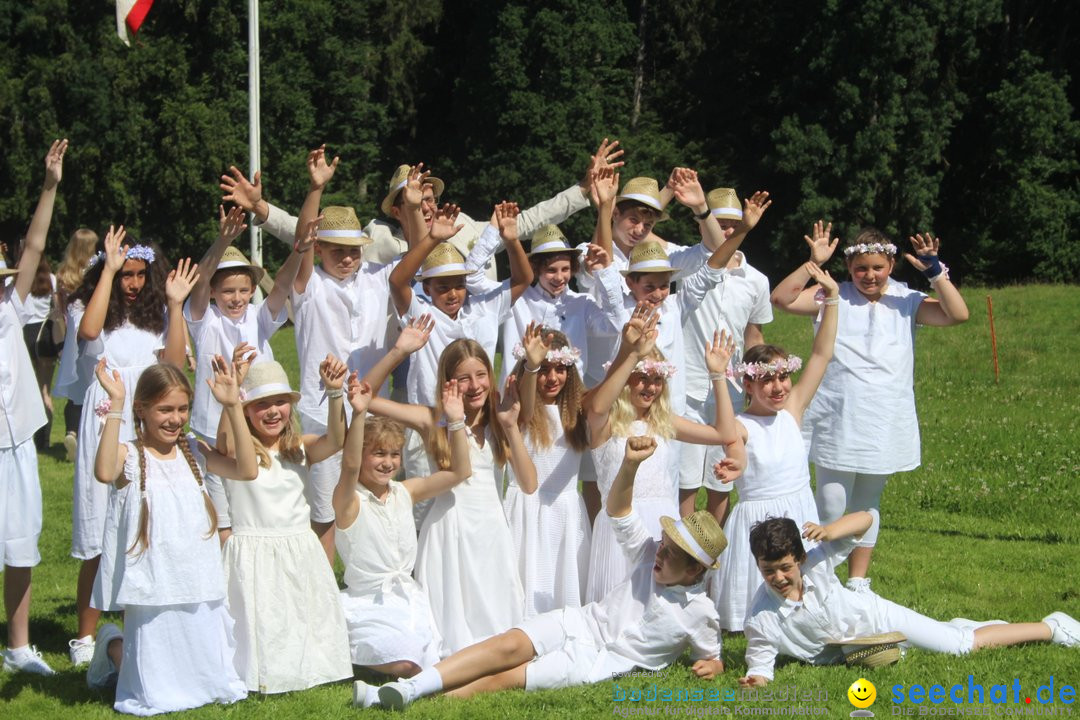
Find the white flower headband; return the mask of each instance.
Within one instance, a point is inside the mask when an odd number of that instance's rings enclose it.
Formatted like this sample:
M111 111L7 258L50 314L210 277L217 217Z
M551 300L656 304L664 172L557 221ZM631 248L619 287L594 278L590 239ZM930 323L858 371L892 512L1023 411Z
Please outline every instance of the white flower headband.
M545 362L567 366L575 365L580 360L581 350L571 346L566 346L560 348L548 350L545 357ZM514 358L518 360L525 358L526 354L525 350L519 342L513 349L512 353Z
M154 262L156 259L155 251L151 247L143 245L136 245L129 248L126 255L126 259L133 259L142 260L149 264ZM96 255L92 256L88 262L88 269L93 267L103 260L105 256L104 252L99 251Z
M873 243L862 243L850 246L844 249L845 258L858 254L873 254L880 253L892 256L896 255L898 249L893 243L885 243L875 242Z
M666 380L674 376L677 372L677 368L674 363L665 360L643 359L636 364L633 372L644 374L650 376L657 376Z
M792 373L802 368L802 359L796 356L789 356L788 358L776 360L768 363L763 362L741 363L737 365L736 371L739 375L748 376L755 380L766 376L787 373Z

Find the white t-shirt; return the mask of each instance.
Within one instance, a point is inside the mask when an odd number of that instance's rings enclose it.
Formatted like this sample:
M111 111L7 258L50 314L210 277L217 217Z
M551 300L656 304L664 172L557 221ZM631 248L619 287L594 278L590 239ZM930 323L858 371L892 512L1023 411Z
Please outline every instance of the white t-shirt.
M14 282L0 291L0 449L10 449L32 437L35 431L47 422L42 398L28 351L23 336L22 328L28 321L27 308L19 297Z
M56 276L50 273L51 291L43 296L37 296L28 294L24 304L27 310L27 324L44 322L48 317L51 308L53 297L56 291Z

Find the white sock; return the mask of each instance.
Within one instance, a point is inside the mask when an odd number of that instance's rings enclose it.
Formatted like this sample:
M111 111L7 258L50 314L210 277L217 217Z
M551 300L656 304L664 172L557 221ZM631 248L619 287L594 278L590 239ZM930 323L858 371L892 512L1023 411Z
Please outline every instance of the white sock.
M85 636L77 639L76 643L83 644L94 644L95 640L94 636L90 635Z
M16 660L22 659L31 655L30 646L29 644L19 647L9 647L7 651L11 659Z
M418 697L427 696L438 692L443 689L443 681L438 671L434 666L421 671L420 673L406 681L413 684L415 690Z
M380 706L380 703L378 695L378 687L373 685L368 685L366 693L366 706L369 707Z

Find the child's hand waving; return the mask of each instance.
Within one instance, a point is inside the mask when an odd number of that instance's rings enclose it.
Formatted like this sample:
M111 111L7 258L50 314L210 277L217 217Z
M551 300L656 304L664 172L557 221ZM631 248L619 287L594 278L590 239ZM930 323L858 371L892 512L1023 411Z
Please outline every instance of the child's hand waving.
M107 366L106 358L102 357L97 364L95 368L95 373L99 383L107 393L112 407L118 410L122 409L126 394L126 389L122 382L119 374L117 370L108 371Z
M312 189L321 189L325 187L332 178L338 166L340 158L335 156L332 162L327 164L325 144L310 152L307 158L307 165Z
M371 386L367 383L359 380L356 372L349 374L347 395L349 402L354 412L353 418L353 422L363 422L363 417L372 399L373 394Z
M123 268L129 248L123 244L126 237L126 232L123 224L115 229L111 224L104 241L104 269L115 274Z
M516 427L520 413L521 407L520 398L517 391L517 377L512 374L507 377L503 392L500 396L496 413L497 418L504 428Z
M465 226L455 224L461 209L456 205L448 203L436 210L430 232L431 238L437 242L443 242L448 240L459 232Z
M258 353L253 346L247 343L240 343L234 349L232 357L232 362L236 372L237 379L237 383L241 385L246 377L248 371Z
M329 353L324 360L320 363L319 369L320 377L324 386L327 391L341 390L348 372L347 367L344 362Z
M526 370L536 371L546 358L553 337L552 333L543 334L544 328L535 322L529 322L521 341L525 351Z
M450 380L444 384L442 392L442 401L444 414L448 423L464 422L465 418L464 404L461 390L456 380Z
M818 220L813 227L812 236L803 236L810 249L810 258L811 262L821 265L828 261L832 256L839 242L839 237L834 237L830 240L832 225L830 221L826 226L822 220Z
M434 327L435 323L431 314L423 314L417 317L410 318L407 323L402 329L395 343L395 348L405 353L410 354L416 352L426 344Z
M227 243L230 243L248 228L245 222L245 212L240 206L235 205L226 213L223 206L219 205L219 241Z
M720 331L714 331L712 342L707 346L705 356L706 366L710 373L725 373L735 352L736 346L734 338L728 335L725 329Z
M190 258L184 258L178 262L177 266L170 272L166 281L166 297L169 303L181 307L199 279L198 264L193 262Z
M213 377L207 379L207 383L215 400L224 407L231 407L240 404L240 388L235 369L232 363L225 360L223 356L217 354L212 361Z
M812 279L816 281L823 289L826 297L836 297L840 291L837 282L833 279L829 273L814 262L807 262L804 267Z

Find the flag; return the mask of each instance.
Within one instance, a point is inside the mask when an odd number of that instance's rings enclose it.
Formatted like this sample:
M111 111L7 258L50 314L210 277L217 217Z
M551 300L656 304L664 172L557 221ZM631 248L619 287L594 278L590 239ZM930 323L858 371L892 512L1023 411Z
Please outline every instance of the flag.
M136 34L143 23L153 3L153 0L116 0L117 26L117 31L120 38L126 45L130 45L128 34L129 30L132 35Z

